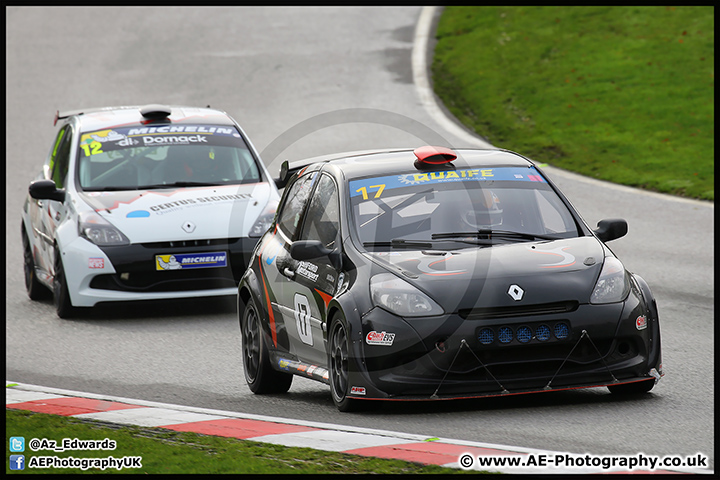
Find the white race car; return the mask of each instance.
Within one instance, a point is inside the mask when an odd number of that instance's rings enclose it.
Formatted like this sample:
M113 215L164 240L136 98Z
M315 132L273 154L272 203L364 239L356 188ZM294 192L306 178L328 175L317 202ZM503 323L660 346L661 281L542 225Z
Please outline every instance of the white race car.
M64 119L40 174L30 185L22 213L22 233L26 289L31 299L38 299L53 292L57 314L64 319L78 313L78 307L91 307L101 302L152 300L234 295L256 242L272 222L279 199L278 189L241 127L224 112L207 108L149 105L142 107L118 107L59 113L54 120Z

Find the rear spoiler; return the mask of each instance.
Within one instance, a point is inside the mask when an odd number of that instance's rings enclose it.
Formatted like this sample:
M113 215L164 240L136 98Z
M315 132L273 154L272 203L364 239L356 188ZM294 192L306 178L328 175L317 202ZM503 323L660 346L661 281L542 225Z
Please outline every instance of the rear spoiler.
M123 108L133 108L131 107L100 107L96 108L92 108L73 110L65 111L61 112L58 110L55 115L53 125L55 126L59 120L65 119L72 116L93 113L102 111L106 111Z
M137 106L119 106L101 107L84 109L72 110L61 112L57 109L54 119L53 125L55 126L59 120L65 119L72 116L99 112L104 111L117 110L124 109L128 110L133 109L140 109L150 113L151 117L155 113L163 112L162 118L169 115L170 107L154 104L139 107Z
M408 149L373 149L371 150L366 150L341 153L325 155L297 161L291 163L287 160L283 161L280 168L279 177L273 180L279 190L285 187L293 174L314 163L327 162L341 158L356 157L361 157L365 155L376 153L386 153L398 151L403 151Z
M71 116L78 115L85 113L85 110L78 110L59 112L61 111L57 110L54 118L53 125L55 127L58 121L58 120L65 119Z

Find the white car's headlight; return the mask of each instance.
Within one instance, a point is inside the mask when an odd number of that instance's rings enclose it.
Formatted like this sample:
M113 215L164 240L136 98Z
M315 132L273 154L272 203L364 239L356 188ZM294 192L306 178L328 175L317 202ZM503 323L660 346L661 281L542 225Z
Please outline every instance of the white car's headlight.
M79 235L96 245L101 246L112 246L129 245L130 241L123 233L95 212L84 212L79 215Z
M435 301L413 286L393 274L388 273L384 274L378 274L371 278L370 285L371 297L375 305L382 307L397 315L409 317L416 316L431 316L444 314L443 310Z
M249 237L254 237L252 238L261 237L268 229L274 220L278 204L275 200L268 203L268 204L263 211L258 217L256 221L249 231Z
M594 304L602 304L619 302L624 300L627 296L630 290L630 283L623 265L616 257L606 257L600 275L590 298L590 302Z

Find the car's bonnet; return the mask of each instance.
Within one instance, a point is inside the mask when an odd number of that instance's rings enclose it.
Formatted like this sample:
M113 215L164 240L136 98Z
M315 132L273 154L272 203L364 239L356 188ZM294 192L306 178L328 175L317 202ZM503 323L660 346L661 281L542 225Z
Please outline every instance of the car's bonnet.
M255 183L257 184L185 188L166 190L144 190L113 192L85 192L80 194L81 198L103 217L125 234L132 243L242 237L246 236L254 223L265 207L272 192L268 183Z
M378 263L426 292L448 312L466 308L488 308L543 304L568 301L588 302L603 261L604 249L595 237L580 237L553 241L527 242L464 249L452 251L427 250L421 251L396 249L389 252L378 252L370 254Z

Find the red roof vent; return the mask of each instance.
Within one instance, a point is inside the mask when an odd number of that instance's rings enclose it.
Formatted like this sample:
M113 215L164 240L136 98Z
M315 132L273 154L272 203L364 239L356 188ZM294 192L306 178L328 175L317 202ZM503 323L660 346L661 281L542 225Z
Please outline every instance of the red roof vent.
M430 146L416 148L413 152L418 159L416 163L423 165L439 165L451 162L457 158L457 154L452 150L446 147Z

